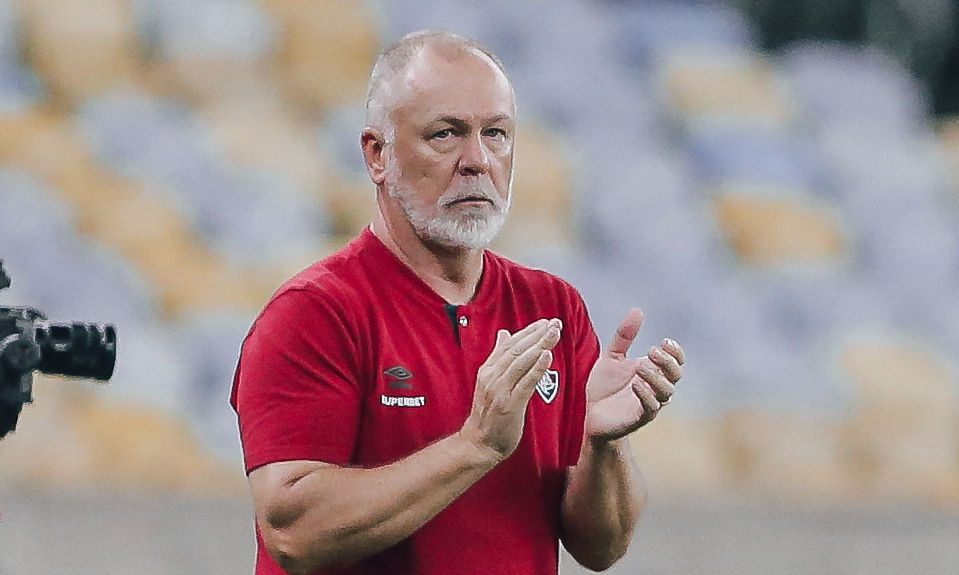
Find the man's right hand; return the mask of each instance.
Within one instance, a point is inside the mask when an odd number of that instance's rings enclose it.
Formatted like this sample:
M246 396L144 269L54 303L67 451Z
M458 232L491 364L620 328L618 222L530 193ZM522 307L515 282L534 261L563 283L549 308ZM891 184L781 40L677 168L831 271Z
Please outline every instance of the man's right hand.
M538 383L552 362L553 356L551 350L559 341L563 323L558 319L540 319L512 335L506 330L499 330L492 354L478 369L472 409L460 433L485 451L497 463L510 455L518 445L523 433L527 405Z

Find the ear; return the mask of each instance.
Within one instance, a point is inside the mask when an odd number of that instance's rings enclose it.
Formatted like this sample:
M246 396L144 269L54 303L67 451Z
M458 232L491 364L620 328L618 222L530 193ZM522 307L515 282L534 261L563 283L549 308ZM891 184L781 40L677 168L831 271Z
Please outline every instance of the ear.
M386 144L386 140L382 133L376 129L367 127L361 134L361 145L368 171L372 181L378 186L383 184L385 177L386 162L384 156L384 148Z

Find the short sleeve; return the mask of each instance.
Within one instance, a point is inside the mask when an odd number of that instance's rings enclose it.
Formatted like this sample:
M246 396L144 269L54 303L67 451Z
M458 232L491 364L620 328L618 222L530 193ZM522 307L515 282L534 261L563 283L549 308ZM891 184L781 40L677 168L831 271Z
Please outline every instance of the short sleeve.
M295 460L314 460L340 465L349 464L357 439L362 396L359 384L357 343L347 321L347 310L334 299L304 288L286 290L274 297L255 322L243 344L234 380L232 403L237 412L247 473L272 462Z
M573 334L573 366L571 372L573 377L575 394L568 403L566 417L567 425L566 434L567 440L566 465L572 466L577 464L584 439L587 401L586 386L592 368L599 356L600 348L599 340L588 314L585 303L577 290L569 285L569 316L564 331Z

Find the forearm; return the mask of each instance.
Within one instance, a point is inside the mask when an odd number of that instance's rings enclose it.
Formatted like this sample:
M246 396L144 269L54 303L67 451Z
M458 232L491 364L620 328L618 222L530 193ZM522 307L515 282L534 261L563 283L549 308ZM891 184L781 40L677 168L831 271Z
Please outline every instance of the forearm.
M562 512L562 539L565 547L576 560L584 566L593 570L605 570L624 555L631 540L634 528L646 501L646 489L645 482L635 462L626 437L614 441L592 440L586 438L578 464L569 471Z
M446 507L494 466L497 460L460 434L453 434L396 463L373 469L342 468L317 463L313 468L284 480L284 486L268 505L258 505L258 520L268 547L279 564L290 573L310 573L324 566L353 562L392 546L410 535Z

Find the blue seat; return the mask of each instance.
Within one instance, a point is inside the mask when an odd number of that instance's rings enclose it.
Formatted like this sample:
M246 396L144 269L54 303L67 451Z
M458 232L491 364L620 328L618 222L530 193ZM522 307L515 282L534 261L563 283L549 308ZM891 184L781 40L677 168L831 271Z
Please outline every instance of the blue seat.
M22 111L38 103L43 96L42 87L35 73L22 59L21 30L18 9L12 0L0 0L0 113L14 113Z
M213 452L231 460L240 460L240 447L235 414L229 404L233 378L239 355L240 348L253 319L249 314L214 313L182 319L172 327L175 346L188 371L188 377L184 380L182 408L190 417L204 442Z
M691 47L724 48L732 47L737 48L753 46L752 32L746 19L733 8L724 3L710 2L662 1L658 2L610 3L608 14L617 27L617 40L622 60L640 71L655 66L659 57L672 50Z
M24 294L30 298L30 305L42 309L51 319L125 323L146 323L158 319L157 297L130 264L94 242L78 236L75 229L75 216L71 207L58 199L35 178L19 170L0 170L0 202L9 216L0 230L0 255Z
M835 123L855 125L866 124L864 129L893 135L913 134L926 129L927 107L917 80L891 58L875 50L835 43L803 42L792 46L779 59L779 68L795 90L797 101L806 116L821 123Z
M21 28L20 23L18 6L14 0L0 0L0 61L15 61L19 59L20 55L20 32Z
M798 135L779 130L749 129L712 127L708 129L693 129L689 134L687 145L700 173L707 182L720 185L727 182L768 187L772 186L803 190L815 190L827 187L827 178L812 146L807 145Z
M263 7L253 0L138 0L135 4L138 24L141 36L160 58L197 57L254 60L264 57L273 46L277 33L276 26Z
M212 247L221 251L236 265L258 265L270 263L290 252L302 251L306 245L318 246L327 230L326 215L318 199L308 194L282 174L264 172L234 165L214 146L208 128L192 110L173 101L137 96L123 95L102 98L89 102L80 110L80 122L99 157L113 169L151 184L144 190L157 193L174 205Z

